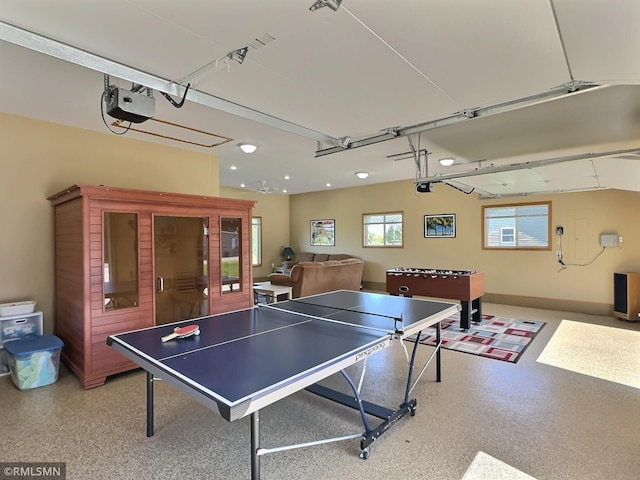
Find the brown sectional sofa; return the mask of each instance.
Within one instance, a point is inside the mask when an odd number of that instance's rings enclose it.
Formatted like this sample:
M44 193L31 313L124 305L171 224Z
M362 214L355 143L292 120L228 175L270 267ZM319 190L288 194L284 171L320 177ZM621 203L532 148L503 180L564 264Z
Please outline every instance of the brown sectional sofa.
M340 260L310 261L296 262L288 274L271 273L267 278L273 285L284 285L293 287L292 292L293 298L297 298L327 292L341 289L354 290L359 290L361 285L364 267L364 261L344 255L348 258Z
M347 254L324 254L309 252L301 252L296 255L296 261L284 261L282 264L282 268L284 273L288 274L293 266L298 263L303 262L320 262L330 260L343 260L355 257Z

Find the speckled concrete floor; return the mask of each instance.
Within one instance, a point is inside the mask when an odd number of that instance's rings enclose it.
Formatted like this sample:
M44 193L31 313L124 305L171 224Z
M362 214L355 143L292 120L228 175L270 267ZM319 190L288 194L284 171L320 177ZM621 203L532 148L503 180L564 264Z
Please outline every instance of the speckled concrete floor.
M435 384L432 366L412 394L418 401L417 416L404 418L372 446L370 459L360 460L358 439L270 454L262 457L262 479L272 480L380 478L397 479L510 479L515 471L523 472L522 478L570 480L605 479L636 479L640 477L640 390L535 361L563 319L640 331L640 326L605 317L485 304L485 313L546 321L547 325L516 365L443 350L443 383ZM104 386L84 392L75 376L62 366L57 384L22 392L15 388L8 376L0 377L0 462L17 461L67 462L67 479L246 479L250 477L249 418L230 423L162 382L156 384L156 435L150 439L145 436L145 376L141 370L109 378ZM362 428L357 413L302 391L264 409L260 416L264 448L360 432ZM404 387L401 375L383 378L382 372L407 369L403 349L393 348L371 357L363 390L365 398L381 401L386 398L400 399ZM341 375L328 380L328 384L343 385ZM359 366L350 371L356 377ZM506 466L500 475L499 464ZM429 351L423 348L423 360Z

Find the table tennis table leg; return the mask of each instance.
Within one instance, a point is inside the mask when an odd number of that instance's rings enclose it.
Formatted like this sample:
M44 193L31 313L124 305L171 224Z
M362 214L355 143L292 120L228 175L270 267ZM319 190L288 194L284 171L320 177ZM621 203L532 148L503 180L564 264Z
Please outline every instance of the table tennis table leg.
M260 462L258 452L260 445L259 422L259 411L256 411L251 414L251 480L260 480Z
M436 354L436 382L441 382L441 322L436 323L436 349L437 347Z
M406 387L403 402L403 404L407 404L409 400L409 396L411 392L412 383L413 379L413 371L415 363L415 359L416 355L418 349L419 341L422 331L419 331L416 335L416 340L413 346L409 363L409 367L407 376Z
M146 371L147 395L147 437L152 437L154 434L154 415L153 386L154 378L152 373Z
M419 331L416 335L416 340L413 346L410 360L409 361L409 368L403 405L407 404L412 390L413 376L413 372L415 364L415 359L420 342L419 340L423 331ZM441 338L441 321L436 324L436 345L435 349L436 369L436 381L441 383L441 350L440 346ZM423 372L419 373L421 377Z

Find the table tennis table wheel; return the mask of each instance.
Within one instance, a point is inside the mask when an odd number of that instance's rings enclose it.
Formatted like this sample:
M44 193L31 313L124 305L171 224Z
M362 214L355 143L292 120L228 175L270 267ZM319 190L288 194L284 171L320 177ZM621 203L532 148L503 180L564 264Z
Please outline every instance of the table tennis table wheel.
M361 459L365 460L369 458L370 452L370 448L368 447L362 450L361 449L360 455L359 455Z

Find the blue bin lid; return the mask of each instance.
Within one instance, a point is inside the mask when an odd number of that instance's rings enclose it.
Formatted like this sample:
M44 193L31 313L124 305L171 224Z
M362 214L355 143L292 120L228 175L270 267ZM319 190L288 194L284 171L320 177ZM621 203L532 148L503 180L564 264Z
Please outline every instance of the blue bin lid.
M36 352L59 349L63 347L64 343L56 335L32 335L19 339L5 342L3 346L8 353L15 356L30 355Z

